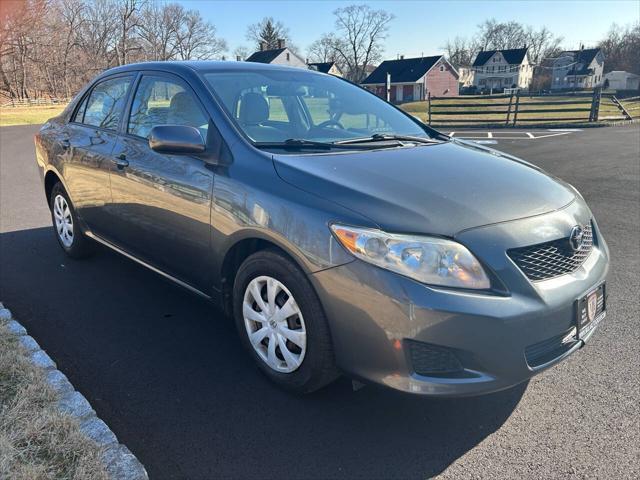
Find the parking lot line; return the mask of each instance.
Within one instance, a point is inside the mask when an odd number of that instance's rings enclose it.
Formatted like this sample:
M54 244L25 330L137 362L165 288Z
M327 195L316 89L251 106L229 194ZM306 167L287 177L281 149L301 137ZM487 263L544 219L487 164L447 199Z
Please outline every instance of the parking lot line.
M448 134L449 136L458 138L474 140L484 140L488 139L493 140L536 140L570 134L581 130L576 129L574 130L550 130L551 133L537 131L531 132L519 131L515 131L496 133L489 131L479 131L459 132L453 131Z

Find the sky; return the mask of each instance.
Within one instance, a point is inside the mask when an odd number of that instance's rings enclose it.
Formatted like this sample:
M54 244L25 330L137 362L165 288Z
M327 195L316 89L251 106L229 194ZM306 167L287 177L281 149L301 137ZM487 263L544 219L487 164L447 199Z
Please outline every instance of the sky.
M501 21L513 20L536 27L546 26L557 35L564 37L563 47L569 49L579 48L581 43L588 47L595 44L606 34L613 22L623 26L640 20L640 0L576 1L535 1L531 0L511 1L484 1L472 0L426 1L405 0L360 2L356 1L310 0L243 0L233 1L211 0L174 0L190 9L198 9L204 17L215 25L220 36L229 42L229 57L237 46L246 46L251 52L255 47L245 38L247 25L257 22L266 16L271 16L288 26L293 41L304 55L308 46L323 34L335 30L333 10L355 3L365 3L374 8L391 11L396 17L391 24L385 44L385 58L395 58L400 54L410 57L441 54L446 41L457 36L472 36L478 24L491 17Z

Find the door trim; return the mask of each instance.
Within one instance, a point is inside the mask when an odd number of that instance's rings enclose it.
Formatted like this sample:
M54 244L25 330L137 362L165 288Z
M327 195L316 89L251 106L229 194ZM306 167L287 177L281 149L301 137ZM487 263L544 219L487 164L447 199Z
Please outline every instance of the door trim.
M84 234L88 237L139 264L188 290L208 300L213 298L200 290L169 274L153 266L116 246L110 242L100 237L89 230L85 230Z

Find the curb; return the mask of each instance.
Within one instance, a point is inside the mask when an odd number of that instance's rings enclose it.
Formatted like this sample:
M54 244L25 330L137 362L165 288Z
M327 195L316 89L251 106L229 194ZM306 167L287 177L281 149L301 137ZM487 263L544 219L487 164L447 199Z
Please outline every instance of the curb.
M96 413L83 395L76 391L65 375L57 369L56 364L28 333L21 324L13 318L11 312L0 303L0 320L6 321L10 333L19 337L19 341L34 364L44 370L48 382L59 395L58 408L63 412L79 420L81 431L103 449L102 460L109 476L115 480L148 480L148 475L144 467L130 450L124 445L118 442L117 437L105 423L97 417Z

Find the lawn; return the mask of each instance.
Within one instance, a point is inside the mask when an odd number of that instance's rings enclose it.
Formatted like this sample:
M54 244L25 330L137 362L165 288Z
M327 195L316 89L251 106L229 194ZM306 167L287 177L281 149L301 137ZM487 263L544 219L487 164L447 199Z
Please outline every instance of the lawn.
M56 406L57 394L46 381L43 371L32 364L17 337L10 334L4 321L0 319L0 478L16 480L49 479L100 480L108 478L101 460L101 449L81 433L78 421L59 411Z
M15 107L0 107L0 126L24 125L33 124L41 124L50 118L55 116L63 111L65 105L33 105L35 106Z

